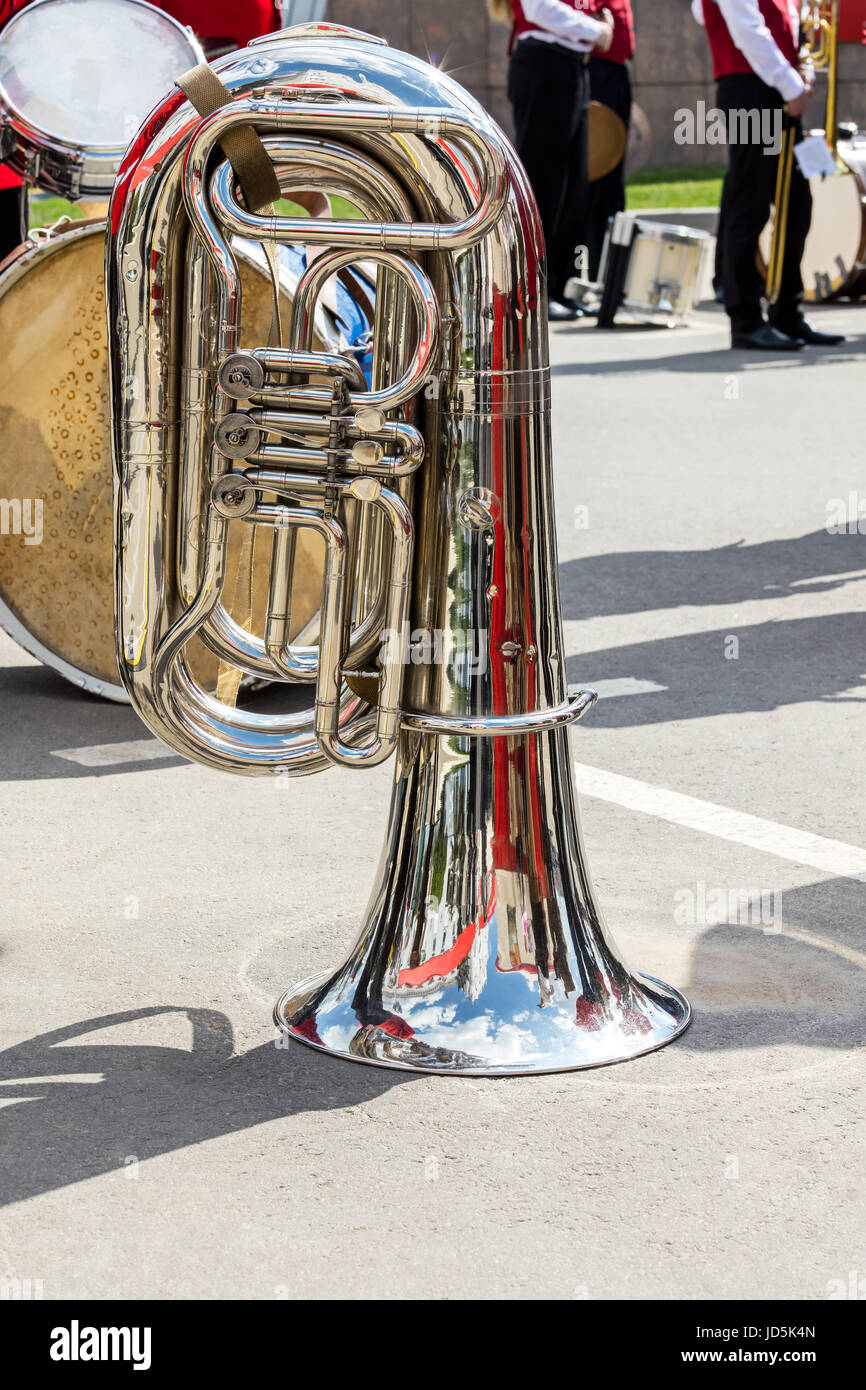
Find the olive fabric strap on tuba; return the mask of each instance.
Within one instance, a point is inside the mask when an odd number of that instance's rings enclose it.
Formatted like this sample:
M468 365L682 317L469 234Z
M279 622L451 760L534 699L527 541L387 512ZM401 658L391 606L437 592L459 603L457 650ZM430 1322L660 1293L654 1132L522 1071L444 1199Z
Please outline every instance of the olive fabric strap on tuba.
M273 166L259 137L251 126L241 126L228 131L222 138L220 143L240 182L249 211L256 212L268 206L280 197L280 188ZM175 82L202 117L209 116L231 102L231 94L208 64L202 63L180 76Z
M282 196L279 183L272 163L259 137L251 125L243 125L227 132L221 139L220 144L240 183L249 212L265 211L274 212L273 203ZM208 64L202 63L182 74L175 82L202 117L209 116L231 102L231 94ZM279 286L279 251L275 242L261 243L269 266L273 291L273 311L269 346L279 346L281 341Z

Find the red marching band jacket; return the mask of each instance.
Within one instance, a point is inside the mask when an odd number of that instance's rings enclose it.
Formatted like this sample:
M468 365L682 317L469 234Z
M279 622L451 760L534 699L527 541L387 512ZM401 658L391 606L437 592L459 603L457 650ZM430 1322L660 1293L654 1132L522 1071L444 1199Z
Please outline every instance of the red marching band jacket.
M278 30L281 26L279 11L274 0L167 0L163 3L152 1L181 23L191 28L207 51L215 47L223 51L244 47L252 38ZM15 12L25 7L31 0L0 0L0 24L7 22ZM0 165L0 190L21 185L22 180L5 165Z
M623 64L634 56L635 48L635 39L634 22L631 0L597 0L591 6L584 4L580 8L589 9L596 15L605 7L612 12L614 23L614 32L611 48L602 56L608 61Z
M752 68L744 54L736 46L719 7L715 0L704 0L703 6L705 27L712 53L715 78L736 74L752 72ZM799 35L788 0L757 0L764 21L780 51L793 67L797 66L799 42Z
M5 3L0 3L0 25L5 25L15 12L21 9L27 4L29 0L5 0ZM4 165L0 164L0 190L20 186L22 182L19 176L14 173Z
M199 39L206 52L216 48L225 51L243 47L253 38L273 32L282 27L276 0L152 0L181 23L190 27Z
M602 9L607 7L614 17L614 35L610 50L602 56L615 63L624 63L633 57L635 49L634 23L631 0L562 0L569 8L583 11L592 17L600 17ZM513 40L524 34L538 31L539 27L527 20L521 0L511 0L514 17Z

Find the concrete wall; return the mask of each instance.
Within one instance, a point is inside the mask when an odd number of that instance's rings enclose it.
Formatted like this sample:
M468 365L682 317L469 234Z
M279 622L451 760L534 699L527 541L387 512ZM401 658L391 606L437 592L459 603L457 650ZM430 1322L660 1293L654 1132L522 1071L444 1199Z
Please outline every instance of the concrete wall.
M507 130L511 129L510 111L505 91L507 30L489 20L485 0L330 0L328 18L384 36L394 45L427 57L442 65L477 97ZM637 51L633 66L636 99L650 120L650 141L644 162L654 167L724 162L724 151L715 146L677 146L673 137L677 108L694 106L699 98L713 104L712 70L705 35L690 16L690 0L633 0L637 37ZM866 48L846 44L841 48L839 114L842 119L855 119L866 129ZM815 124L823 121L819 102L809 116Z
M510 115L505 90L507 29L489 20L485 0L329 0L328 19L384 36L393 45L427 58L445 69L473 93L501 122L510 124Z

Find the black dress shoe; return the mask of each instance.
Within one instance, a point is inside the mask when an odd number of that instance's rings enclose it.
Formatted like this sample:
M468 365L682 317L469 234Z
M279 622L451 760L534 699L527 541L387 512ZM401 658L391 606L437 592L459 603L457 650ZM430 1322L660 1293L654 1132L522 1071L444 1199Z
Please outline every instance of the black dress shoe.
M552 322L567 321L572 321L581 316L576 310L576 306L554 299L550 299L548 305L548 320Z
M731 348L773 351L791 351L803 349L805 343L802 338L789 336L767 322L749 332L732 332Z
M800 315L791 322L786 322L775 326L788 335L797 337L809 345L822 346L833 346L845 342L845 335L827 333L817 330L804 316Z

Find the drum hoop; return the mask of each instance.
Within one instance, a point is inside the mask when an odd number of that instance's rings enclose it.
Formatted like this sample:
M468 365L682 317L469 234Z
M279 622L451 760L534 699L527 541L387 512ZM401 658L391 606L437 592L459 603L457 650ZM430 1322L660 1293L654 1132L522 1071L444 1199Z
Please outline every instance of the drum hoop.
M84 236L99 234L105 236L106 218L75 219L39 239L31 237L9 255L0 266L0 298L26 274L32 262L47 259L68 243Z
M853 178L862 202L866 196L866 141L863 142L862 155L858 155L855 141L840 141L837 150L838 155L845 168L839 171L839 178L849 175Z
M6 125L25 141L29 141L57 153L80 157L91 155L122 158L128 146L122 145L93 144L85 145L71 141L41 127L23 115L10 100L2 83L0 83L0 106L6 114Z
M39 125L26 116L10 97L4 85L0 81L0 105L5 109L8 125L23 138L34 138L48 141L52 149L61 153L82 154L87 153L123 156L130 143L116 144L91 143L86 145L65 138ZM153 12L182 35L190 49L191 66L204 60L203 50L189 27L183 25L172 16L147 0L118 0L118 4L131 5ZM0 39L0 53L6 37L21 20L46 6L56 4L58 0L34 0L24 8L16 12L4 26ZM149 113L144 113L143 122Z
M698 228L691 228L678 224L668 224L636 218L635 222L638 234L656 240L676 241L695 246L699 246L708 242L711 234Z
M91 675L72 665L39 641L22 623L0 596L0 628L20 647L43 665L52 669L79 688L117 703L129 703L129 696L121 683L113 684L98 677Z

